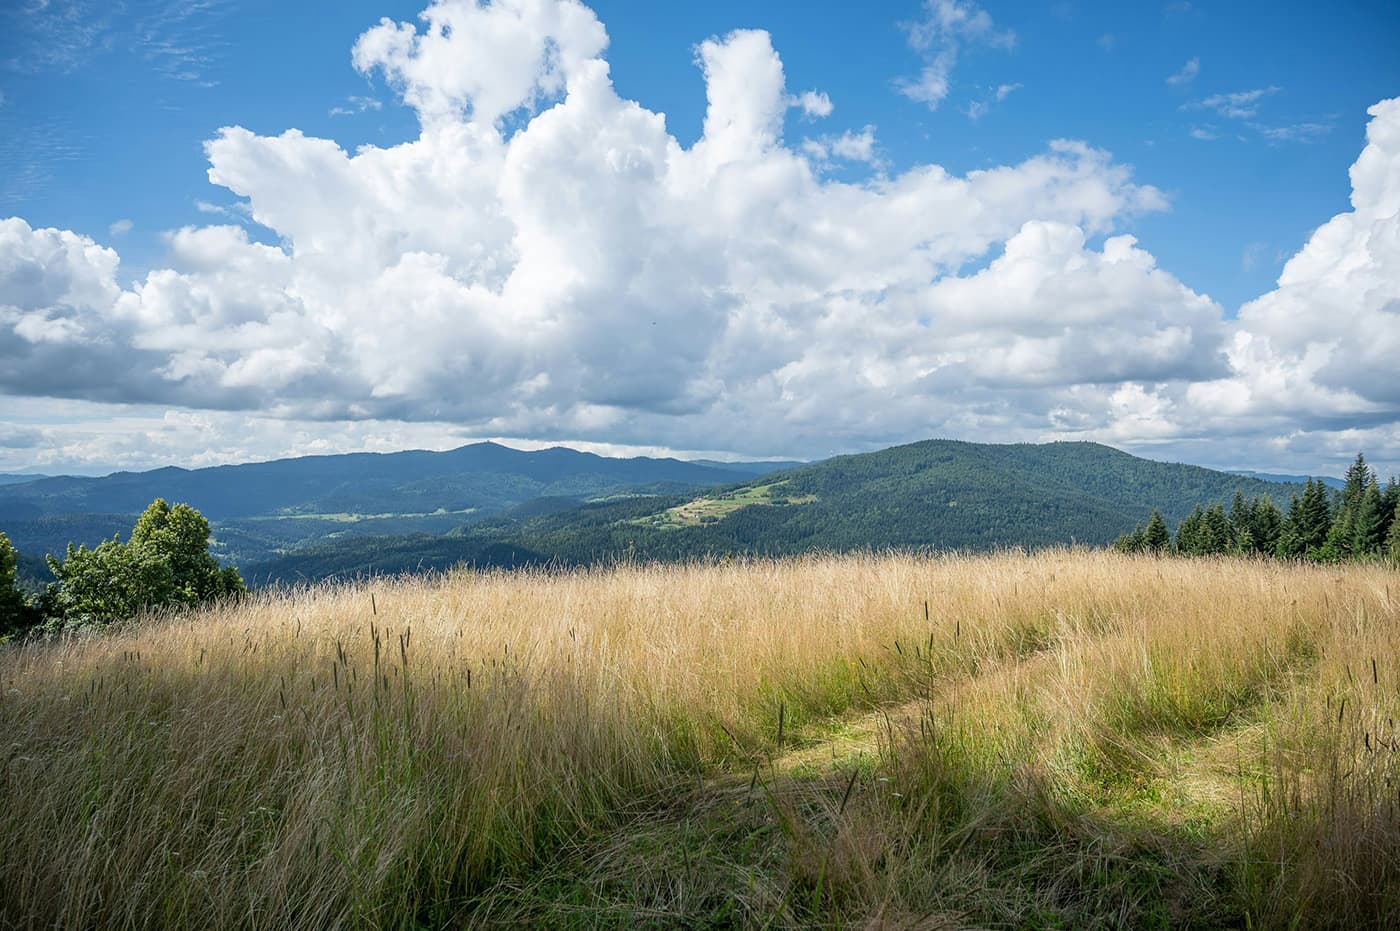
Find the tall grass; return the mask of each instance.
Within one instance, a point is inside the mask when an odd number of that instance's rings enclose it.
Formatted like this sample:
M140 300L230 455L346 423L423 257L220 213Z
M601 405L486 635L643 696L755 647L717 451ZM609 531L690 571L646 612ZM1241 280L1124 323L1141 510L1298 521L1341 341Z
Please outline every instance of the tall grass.
M982 923L1020 924L1038 915L1139 915L1123 903L1144 892L1127 850L1146 849L1193 874L1212 905L1264 927L1322 916L1366 924L1396 905L1395 718L1400 580L1381 568L1332 569L1239 561L1179 561L1065 551L976 557L851 556L674 567L630 566L566 573L463 573L268 594L190 615L142 619L119 631L0 652L0 924L22 927L418 927L527 916L492 890L523 889L565 851L600 850L675 799L713 796L727 773L763 789L784 826L771 919L780 924L944 909ZM843 762L800 805L776 787L782 754L825 745L872 710L883 723L876 771L848 780ZM1198 847L1170 840L1174 812L1198 814ZM998 888L999 909L969 913L969 901ZM1345 895L1346 908L1322 907L1326 896ZM1097 885L1074 870L1108 870Z

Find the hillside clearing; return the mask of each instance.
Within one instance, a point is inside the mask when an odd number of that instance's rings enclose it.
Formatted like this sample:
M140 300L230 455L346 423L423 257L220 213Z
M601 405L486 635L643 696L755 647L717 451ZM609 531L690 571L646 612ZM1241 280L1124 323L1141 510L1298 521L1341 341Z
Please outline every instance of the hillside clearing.
M784 487L790 485L790 481L782 480L769 483L742 487L723 494L703 496L653 515L632 519L627 523L664 530L715 522L742 508L753 506L773 506L803 504L818 500L816 495L789 495Z
M1192 927L1381 926L1400 904L1400 812L1397 808L1400 584L1393 570L1226 560L1163 560L1083 550L970 557L857 556L545 573L464 573L258 595L239 605L144 622L105 635L0 651L0 704L7 816L0 824L0 923L9 926L431 927L536 923L579 926Z

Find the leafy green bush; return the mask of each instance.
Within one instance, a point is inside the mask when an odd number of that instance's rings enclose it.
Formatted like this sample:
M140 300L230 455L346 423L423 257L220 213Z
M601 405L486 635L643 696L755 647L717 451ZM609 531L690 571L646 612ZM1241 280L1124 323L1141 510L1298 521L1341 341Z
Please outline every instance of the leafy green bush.
M210 531L208 521L194 508L185 504L170 505L159 497L142 513L125 544L116 537L91 548L69 545L64 560L49 557L49 567L58 581L50 598L52 623L66 627L108 623L156 608L193 605L246 590L236 568L222 568L208 551Z
M34 613L16 582L18 554L6 535L0 531L0 641L28 629L35 622Z

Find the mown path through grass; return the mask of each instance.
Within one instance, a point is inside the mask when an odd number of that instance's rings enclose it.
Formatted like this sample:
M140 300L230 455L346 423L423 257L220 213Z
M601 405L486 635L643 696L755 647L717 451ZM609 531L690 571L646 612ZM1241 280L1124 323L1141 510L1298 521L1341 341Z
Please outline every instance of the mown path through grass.
M815 722L789 739L797 745L751 754L753 768L712 775L665 805L641 812L613 831L582 839L508 889L495 891L473 907L477 918L489 923L508 899L511 917L584 926L778 927L849 924L840 893L811 882L812 858L821 877L838 857L861 857L875 865L893 838L879 831L852 839L847 813L885 808L902 793L887 760L893 746L920 746L965 691L988 685L1031 689L1064 672L1067 650L1085 646L1051 641L957 672L931 678L924 696ZM1104 899L1122 898L1115 908L1123 926L1210 925L1210 910L1198 900L1204 891L1223 916L1233 840L1238 834L1240 801L1250 782L1266 738L1269 709L1304 681L1314 657L1299 654L1280 667L1268 689L1253 690L1217 719L1196 730L1124 735L1116 762L1127 767L1110 781L1081 766L1060 787L1058 818L1092 832L1097 855L1113 865L1101 875ZM988 877L965 883L964 895L915 912L893 884L865 927L934 929L1018 923L1054 927L1073 918L1042 906L987 910L976 903ZM990 857L972 857L968 873L1005 872L1015 882L1016 865L989 866ZM1085 850L1070 848L1063 866L1085 865ZM1053 757L1055 735L1046 734L1037 752ZM988 836L967 845L995 844L999 825L987 825ZM1099 919L1116 911L1099 908Z

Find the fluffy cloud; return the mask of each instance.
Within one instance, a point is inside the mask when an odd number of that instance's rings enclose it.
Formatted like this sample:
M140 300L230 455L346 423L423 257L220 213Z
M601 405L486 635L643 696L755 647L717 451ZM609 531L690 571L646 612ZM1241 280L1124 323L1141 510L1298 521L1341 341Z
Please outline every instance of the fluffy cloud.
M1352 209L1336 216L1316 230L1303 248L1285 264L1275 289L1244 305L1227 330L1225 348L1228 371L1223 377L1135 387L1151 404L1155 435L1188 455L1202 457L1213 438L1226 435L1253 442L1284 460L1307 455L1344 462L1360 448L1385 468L1400 468L1400 378L1396 377L1400 348L1400 98L1371 106L1366 146L1351 169ZM1122 421L1085 432L1095 438L1131 443L1146 435Z
M1292 418L1305 428L1325 428L1340 419L1356 424L1394 420L1400 413L1400 260L1400 98L1372 106L1366 146L1351 170L1352 210L1336 216L1315 231L1303 249L1286 263L1274 290L1243 306L1229 352L1236 375L1226 383L1196 386L1194 395L1205 400L1227 391L1236 406L1254 414Z
M877 167L883 164L878 155L874 126L866 125L859 134L847 130L839 136L823 136L818 139L804 139L801 145L801 151L812 159L816 165L824 165L834 160L840 160L863 163Z
M426 26L422 32L409 23L395 23L387 18L358 38L353 51L354 66L367 74L379 69L426 122L453 119L467 111L477 121L487 124L525 105L559 94L573 75L602 52L608 42L606 32L591 10L574 0L497 0L483 5L471 0L436 0L420 15Z
M1064 139L1020 163L955 175L932 163L851 183L825 174L827 160L876 161L873 128L788 145L782 134L787 112L830 113L826 95L792 95L767 33L746 30L702 42L695 51L708 99L702 137L686 148L669 133L663 116L616 95L603 54L608 37L590 10L570 0L441 0L424 11L422 26L381 21L355 44L356 67L384 76L421 118L417 139L353 152L293 129L272 137L229 126L206 144L210 182L227 189L275 246L254 241L242 226L189 227L168 234L170 264L123 288L116 253L79 234L0 221L0 393L184 407L218 425L267 430L270 417L305 438L354 436L353 424L451 425L455 434L812 456L937 434L1001 440L1084 435L1128 443L1189 441L1200 412L1280 430L1266 386L1274 368L1318 391L1317 406L1370 418L1394 400L1379 369L1355 381L1319 347L1334 337L1298 321L1328 276L1337 277L1361 247L1395 258L1393 206L1387 242L1383 205L1395 150L1358 161L1356 219L1327 239L1333 251L1291 262L1276 297L1260 299L1229 325L1220 308L1161 269L1131 237L1115 234L1128 216L1165 207L1164 197L1102 151ZM939 31L991 41L1001 35L975 6L933 3L928 10ZM1400 275L1358 267L1333 300L1386 290ZM1397 123L1393 109L1375 111L1372 146ZM1363 359L1386 354L1387 339L1370 339ZM1365 301L1352 314L1395 313Z
M813 119L828 117L834 110L834 105L826 93L808 89L796 97L796 105L800 107L806 116Z

